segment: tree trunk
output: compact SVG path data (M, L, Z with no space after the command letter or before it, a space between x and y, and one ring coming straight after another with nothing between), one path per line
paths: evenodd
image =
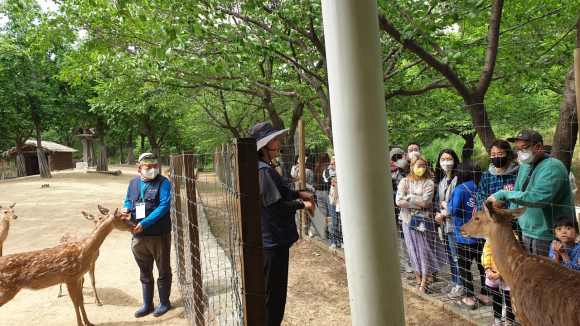
M140 137L141 137L140 150L140 154L143 154L145 151L145 139L146 135L145 134L141 134Z
M123 145L122 141L119 145L120 149L120 164L125 164L125 158L123 152Z
M497 139L493 130L487 114L486 109L484 102L483 96L473 96L473 103L470 105L467 103L469 107L469 111L472 123L476 132L485 148L488 153L492 143Z
M569 172L570 170L576 141L578 133L578 119L576 107L576 98L574 68L572 67L567 74L565 84L565 90L554 137L554 141L552 151L552 156L563 162Z
M99 145L98 149L97 166L96 171L108 171L107 158L106 151L106 147L104 139L104 134L103 130L99 130Z
M133 137L131 133L129 136L129 140L127 146L128 158L127 156L128 165L135 165L135 157L133 151Z
M463 147L461 155L461 160L463 161L467 159L471 159L474 151L474 140L477 134L476 132L471 132L467 133L461 134L461 136L465 141L466 142Z
M35 105L33 101L31 101L32 113L32 120L34 121L36 129L37 147L37 153L40 175L41 178L51 178L50 169L42 145L41 137L40 118L36 112Z

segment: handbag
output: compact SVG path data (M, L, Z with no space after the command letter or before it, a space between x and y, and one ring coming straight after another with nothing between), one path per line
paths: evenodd
M409 222L409 227L414 230L421 232L425 232L430 229L430 224L431 222L429 218L425 218L419 215L411 215L411 218ZM411 193L412 191L412 186L411 184Z

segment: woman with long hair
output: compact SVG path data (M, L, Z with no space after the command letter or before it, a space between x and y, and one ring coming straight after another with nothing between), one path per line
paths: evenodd
M435 221L441 223L447 256L449 262L452 282L441 291L444 293L449 293L449 297L462 297L461 281L457 264L457 240L453 230L453 219L451 213L444 207L441 206L442 202L449 202L453 191L457 184L459 170L458 167L460 163L459 158L452 149L447 148L440 151L435 170L435 176L434 181L437 191L435 198L434 208L435 214Z
M433 225L431 218L432 202L434 194L434 186L428 166L427 160L422 155L416 155L411 161L409 175L400 182L397 189L396 202L397 206L401 207L399 218L403 223L403 231L409 255L416 279L416 288L422 292L426 292L427 286L428 276L439 271L442 265L440 260L436 256L434 249L427 236L430 228L428 224Z

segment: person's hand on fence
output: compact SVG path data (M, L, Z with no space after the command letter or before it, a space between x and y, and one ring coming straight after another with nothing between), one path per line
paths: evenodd
M493 195L490 195L487 200L493 202L491 203L495 203L496 199Z
M435 214L435 221L439 223L444 223L446 217L442 214L438 212L438 213Z

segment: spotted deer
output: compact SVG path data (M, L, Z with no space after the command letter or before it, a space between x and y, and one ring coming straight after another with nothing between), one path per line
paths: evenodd
M72 230L74 231L68 231L63 234L59 240L58 245L61 245L69 243L76 243L84 240L90 235L79 231ZM94 292L95 302L98 306L102 306L97 293L95 283L95 276L94 274L96 261L99 255L99 250L97 250L94 255L88 272L91 279L91 284ZM101 211L102 215L95 216L84 211L81 212L87 220L94 222L96 227L101 220L107 215ZM57 297L61 298L62 294L62 282L59 287L59 292ZM81 282L81 288L84 283L84 276Z
M99 206L101 212L107 211L102 220L87 238L82 241L74 243L68 243L36 251L12 254L0 258L0 307L14 298L19 291L24 288L33 290L37 290L63 283L67 285L68 292L74 307L78 326L91 325L87 317L84 307L84 301L82 293L82 277L89 269L96 253L107 236L115 229L123 231L132 231L136 226L127 218L122 216L118 209L113 212Z
M8 206L0 206L0 258L3 254L3 244L6 239L7 238L10 226L10 219L16 219L17 215L14 212L13 208L16 203L12 204L14 205Z
M580 272L568 268L549 258L528 253L524 251L514 236L510 220L517 218L524 213L526 207L509 210L501 209L505 203L498 201L493 204L486 200L483 204L483 211L476 213L472 219L458 230L462 236L467 237L487 238L497 268L502 277L511 289L511 300L513 311L519 323L524 326L535 325L547 326L552 325L580 325Z

